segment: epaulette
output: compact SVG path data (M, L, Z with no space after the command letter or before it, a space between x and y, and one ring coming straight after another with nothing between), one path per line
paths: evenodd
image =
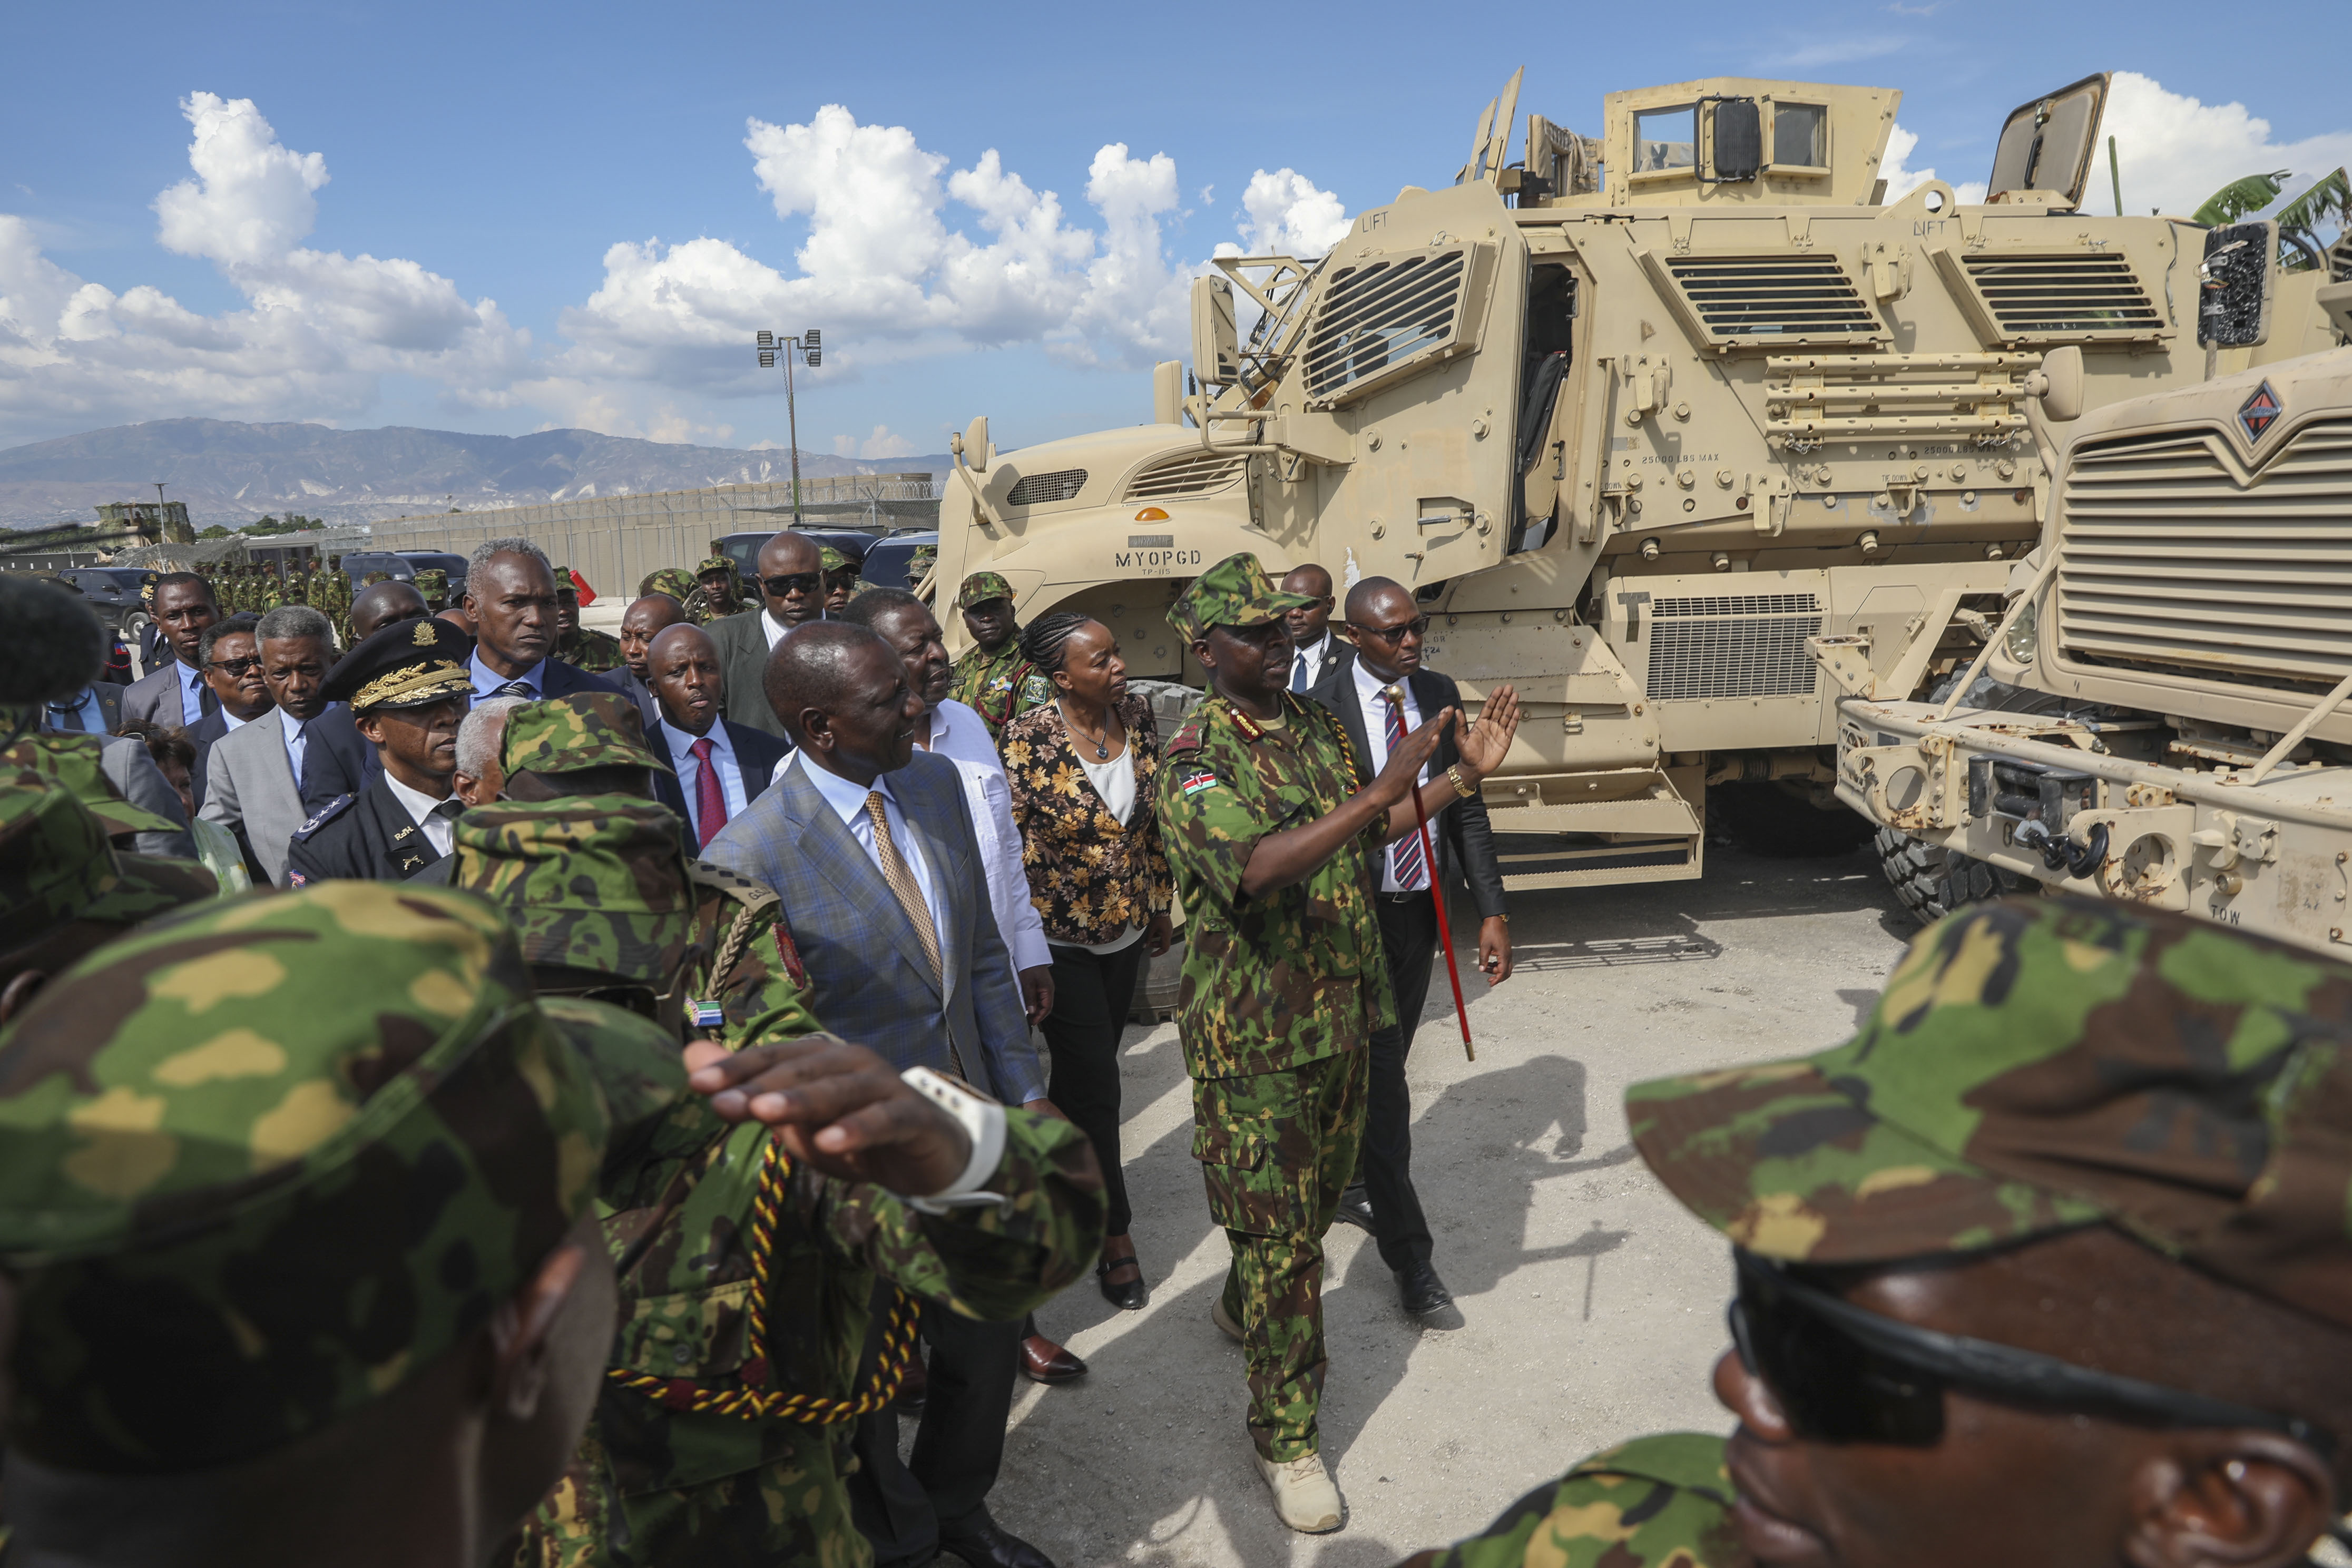
M1168 753L1197 751L1200 747L1205 717L1197 707L1169 741L1165 749Z
M356 793L347 793L333 799L300 826L290 837L289 842L303 840L339 816L354 803L357 797Z
M754 911L781 901L779 896L765 885L709 862L698 859L688 863L691 879L698 885L715 889Z
M806 970L788 927L780 895L766 885L706 861L697 859L689 862L689 877L698 886L712 889L740 906L719 942L708 973L715 980L728 973L739 960L760 916L770 909L776 910L772 927L778 960L795 984L805 983Z

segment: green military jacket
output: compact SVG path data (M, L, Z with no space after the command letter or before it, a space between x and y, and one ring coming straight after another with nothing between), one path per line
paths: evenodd
M1751 1563L1728 1517L1735 1494L1724 1462L1725 1439L1704 1434L1665 1434L1637 1438L1581 1462L1558 1480L1539 1486L1504 1511L1486 1530L1436 1554L1427 1568L1748 1568Z
M1202 701L1169 743L1155 782L1162 842L1187 921L1178 1023L1187 1071L1199 1079L1285 1070L1363 1045L1395 1016L1386 963L1372 902L1378 826L1347 845L1303 882L1253 899L1241 892L1242 875L1260 838L1328 816L1360 787L1348 742L1335 715L1285 691L1279 728L1261 726L1213 694Z
M974 646L955 660L950 698L975 709L988 727L992 737L1015 717L1053 700L1052 683L1022 656L1017 637L1013 637L992 655Z
M588 627L580 627L569 636L559 640L554 650L557 657L578 668L593 673L602 673L621 668L625 662L618 640L606 633Z

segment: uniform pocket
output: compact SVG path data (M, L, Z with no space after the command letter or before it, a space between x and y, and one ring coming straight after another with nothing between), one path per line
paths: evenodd
M1287 1073L1194 1080L1195 1122L1192 1153L1201 1163L1213 1221L1223 1228L1248 1235L1276 1236L1294 1234L1304 1227L1306 1209L1301 1196L1302 1173L1291 1170L1280 1155L1276 1130L1281 1125L1281 1102L1289 1085Z
M625 1371L659 1378L705 1382L730 1376L740 1366L750 1348L749 1279L700 1290L642 1298L634 1302L617 1329L613 1363Z

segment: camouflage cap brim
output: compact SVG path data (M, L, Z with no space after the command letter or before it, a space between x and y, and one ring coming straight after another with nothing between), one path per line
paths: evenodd
M991 571L972 573L965 578L957 595L956 605L959 609L968 609L1000 599L1011 602L1014 596L1009 582L1002 574Z
M115 858L119 873L118 880L84 908L79 918L128 926L139 924L164 912L215 897L221 891L214 874L197 862L117 851Z
M0 755L0 764L37 773L65 787L103 824L109 836L145 832L185 832L186 823L175 822L128 801L103 771L103 753L109 736L43 732L23 739Z
M1243 552L1219 561L1193 580L1168 611L1168 622L1189 642L1201 641L1216 626L1250 627L1276 622L1288 610L1311 606L1320 602L1312 596L1285 592L1273 584L1254 554Z

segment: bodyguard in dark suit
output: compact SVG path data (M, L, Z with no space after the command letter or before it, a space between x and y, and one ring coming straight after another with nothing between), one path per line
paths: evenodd
M1404 1066L1427 994L1439 936L1432 876L1454 889L1465 883L1480 921L1479 965L1492 985L1508 976L1512 962L1502 878L1483 800L1469 793L1429 825L1435 868L1425 865L1417 835L1400 839L1387 849L1376 908L1395 992L1397 1024L1370 1037L1367 1120L1356 1181L1342 1196L1340 1215L1361 1226L1374 1232L1382 1259L1397 1276L1404 1310L1420 1317L1444 1310L1452 1300L1433 1268L1432 1237L1410 1175L1412 1110ZM1350 591L1345 608L1354 647L1324 672L1310 695L1341 719L1363 778L1376 776L1392 743L1445 708L1461 706L1454 681L1421 665L1426 624L1408 590L1391 579L1369 577ZM1441 740L1423 777L1444 778L1460 756L1450 732Z
M557 588L552 568L538 546L520 537L488 540L471 555L462 604L479 637L467 668L475 697L516 696L530 701L558 699L586 691L615 691L614 684L551 656L559 629Z
M725 687L725 718L782 739L787 737L787 727L772 708L765 694L763 674L772 648L792 627L821 618L824 594L820 552L815 543L803 535L786 531L771 537L758 555L760 608L712 621L705 628L717 649Z
M719 709L722 683L715 648L702 628L681 623L664 628L652 638L647 658L657 710L646 731L656 754L666 756L675 773L655 773L655 796L687 823L698 846L705 846L767 789L776 764L791 752L791 745L763 732L721 718Z
M1007 949L992 915L984 866L956 764L913 749L913 723L923 709L897 652L868 630L842 622L799 626L766 667L763 688L798 748L781 777L705 847L705 858L774 889L808 976L810 1006L834 1033L871 1046L899 1069L921 1065L961 1076L1008 1104L1041 1104L1045 1082ZM910 1464L898 1459L897 1417L889 1407L860 1420L854 1442L862 1465L850 1482L855 1520L875 1547L877 1568L913 1568L944 1551L975 1568L1052 1568L1042 1552L995 1526L984 1504L1001 1464L1023 1324L977 1321L927 1305L921 1321L931 1352L928 1399Z
M329 675L324 688L330 699L349 704L360 731L381 757L382 768L359 792L338 798L309 819L293 835L288 849L286 885L296 888L328 879L404 880L451 853L455 820L464 805L452 793L457 729L472 700L466 661L471 640L446 622L430 618L389 625L344 657Z
M204 631L221 617L210 583L194 573L170 573L159 577L153 602L153 620L168 647L173 659L129 685L123 697L122 718L171 727L187 727L217 706L217 700L205 686L198 644Z

